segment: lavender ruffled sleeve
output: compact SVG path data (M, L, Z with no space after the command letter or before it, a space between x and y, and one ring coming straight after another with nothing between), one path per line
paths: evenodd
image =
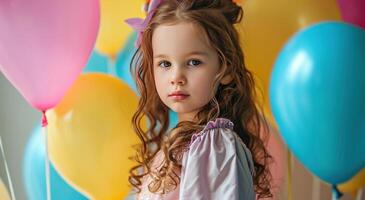
M252 158L249 150L236 134L233 130L233 123L226 119L221 118L210 122L203 131L193 136L189 149L184 155L182 163L182 169L179 200L219 200L223 199L238 200L254 200L255 196L253 182L253 175L254 171Z

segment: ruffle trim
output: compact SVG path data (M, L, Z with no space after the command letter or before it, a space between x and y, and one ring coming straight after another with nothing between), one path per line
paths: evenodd
M210 130L218 128L227 128L233 130L234 126L233 121L232 123L229 119L223 118L216 118L215 121L209 121L202 131L201 131L198 133L193 134L190 142L189 147L195 140L200 139L200 137Z

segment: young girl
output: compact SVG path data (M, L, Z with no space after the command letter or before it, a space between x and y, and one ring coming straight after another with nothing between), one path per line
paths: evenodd
M240 23L243 12L241 7L230 0L152 0L149 4L146 20L130 19L126 21L138 31L137 50L132 60L131 67L141 96L138 108L133 117L133 126L141 141L135 159L140 164L131 169L130 182L138 192L137 197L142 200L158 199L173 200L232 200L237 199L250 200L258 198L271 197L270 174L268 167L270 156L265 148L262 133L266 133L267 124L258 111L255 100L255 88L253 76L246 68L243 53L239 43L239 35L233 24ZM179 124L168 132L170 109L178 114ZM142 121L147 116L149 124L148 130L143 130Z

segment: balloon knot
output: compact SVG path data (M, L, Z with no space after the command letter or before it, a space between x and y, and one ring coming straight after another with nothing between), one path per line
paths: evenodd
M336 198L337 199L341 198L343 195L344 194L340 192L337 186L338 185L332 185L332 191Z
M42 111L42 127L46 127L48 124L47 118L45 112L46 114L46 111Z

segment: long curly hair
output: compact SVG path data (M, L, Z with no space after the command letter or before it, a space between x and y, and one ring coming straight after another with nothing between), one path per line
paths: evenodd
M263 114L260 113L253 74L245 67L244 55L240 45L239 34L235 27L243 18L243 9L231 0L164 0L158 8L143 34L141 45L134 54L130 67L140 95L138 107L132 119L133 127L141 142L135 146L137 154L132 158L139 163L130 170L129 182L140 192L142 183L142 178L147 175L152 177L152 181L148 187L151 192L164 194L176 188L180 182L179 171L181 167L181 161L182 153L188 146L194 133L201 131L208 122L219 117L230 119L235 125L234 130L251 151L254 163L255 174L253 178L255 187L255 191L259 198L272 197L271 188L271 174L268 166L272 158L265 147L268 133L268 125ZM216 92L210 102L202 108L197 114L195 122L185 121L180 122L170 131L168 130L169 124L169 109L160 99L157 92L153 76L153 65L152 36L157 26L169 24L176 24L181 22L188 22L193 23L203 28L207 39L218 54L221 65L220 73L213 84ZM152 165L153 159L159 151L164 154L162 165L156 169ZM223 85L218 82L226 75L230 75L233 79L229 84ZM143 131L142 124L146 119L150 122L147 129Z

